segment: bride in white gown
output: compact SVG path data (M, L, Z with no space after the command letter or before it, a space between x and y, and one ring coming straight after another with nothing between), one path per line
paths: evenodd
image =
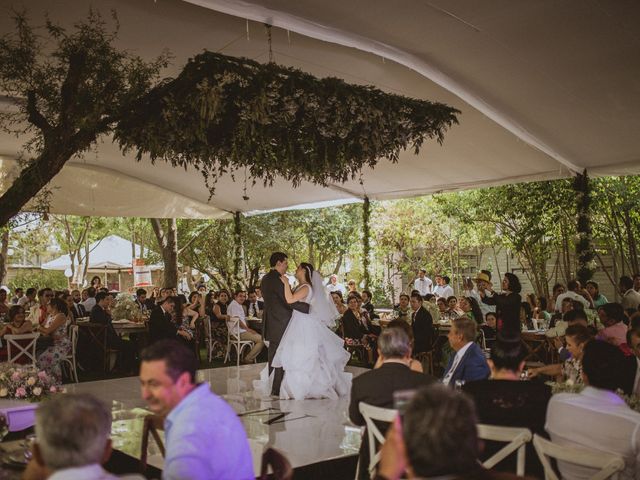
M280 390L280 399L335 398L348 394L351 386L351 374L343 371L351 355L343 348L343 340L327 327L333 326L338 313L323 284L321 275L308 263L301 263L295 274L299 284L295 291L291 291L287 278L283 275L282 280L285 285L285 297L289 304L299 301L311 304L308 315L294 310L291 318L272 362L272 367L283 367L284 375ZM268 375L268 366L261 372L261 379L257 386L264 391L271 391L271 383L274 377Z

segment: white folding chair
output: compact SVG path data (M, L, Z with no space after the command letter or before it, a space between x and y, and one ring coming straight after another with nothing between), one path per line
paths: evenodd
M9 363L13 363L23 355L30 359L33 366L36 366L36 344L37 340L40 335L39 333L30 333L32 334L27 334L5 335L4 337L7 343L7 360ZM19 351L14 355L12 355L12 347Z
M533 440L533 444L544 469L545 475L545 480L559 480L559 476L555 472L548 457L554 458L559 462L563 462L600 470L594 475L588 480L603 480L607 479L618 480L618 473L624 469L625 465L624 459L620 456L614 454L610 454L581 447L579 448L563 446L545 439L535 434Z
M513 453L517 451L517 461L516 474L523 477L525 473L526 453L526 444L532 440L532 432L526 428L522 428L506 427L482 424L478 424L478 435L480 439L498 442L506 442L507 444L492 456L483 462L483 466L489 470Z
M71 377L75 383L79 383L77 372L77 363L76 356L78 336L78 331L79 327L76 325L70 325L69 330L71 342L71 351L69 355L61 360L64 365L68 365Z
M207 347L208 351L208 362L210 363L212 360L212 353L214 350L216 344L222 344L219 341L214 339L213 336L212 325L210 316L205 316L204 319L205 330Z
M369 454L369 462L368 471L371 478L374 476L376 467L380 460L380 451L376 446L376 442L382 447L385 441L385 436L379 429L375 422L392 423L398 414L398 410L378 407L367 404L363 402L359 402L359 410L365 419L368 442ZM359 461L356 473L356 480L360 468Z
M240 359L245 348L252 349L254 345L254 342L247 340L241 340L239 335L232 333L238 330L240 319L239 317L232 317L227 322L227 348L224 363L228 363L232 346L235 347L237 356L237 366L239 367L240 363Z

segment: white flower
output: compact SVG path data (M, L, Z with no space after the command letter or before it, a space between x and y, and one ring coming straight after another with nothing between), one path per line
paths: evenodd
M42 392L42 388L40 387L35 387L32 391L32 393L36 396L40 396Z
M1 388L0 391L0 397L6 397L8 395L8 391L7 388Z
M35 385L37 379L31 376L32 377L29 377L27 381L27 385L31 386Z

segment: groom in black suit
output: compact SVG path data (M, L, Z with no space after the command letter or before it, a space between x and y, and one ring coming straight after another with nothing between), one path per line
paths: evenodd
M291 305L287 303L284 292L285 287L280 278L286 273L288 266L288 256L281 252L274 252L270 258L271 270L262 278L261 289L264 301L263 324L263 338L269 342L268 353L269 371L271 372L271 364L286 329L291 318L293 309L308 313L309 305L300 301ZM271 394L279 397L280 387L284 374L283 368L275 368Z

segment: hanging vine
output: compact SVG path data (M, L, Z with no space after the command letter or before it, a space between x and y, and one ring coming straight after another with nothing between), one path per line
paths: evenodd
M576 253L578 263L577 278L583 285L593 277L596 268L595 253L592 240L591 215L590 209L591 205L591 201L590 182L586 170L581 174L576 175L574 182L574 188L576 193L577 209L577 230Z
M370 252L371 248L370 241L371 234L370 229L370 225L371 207L369 198L365 196L363 204L363 273L365 289L369 289L371 280L370 273Z

